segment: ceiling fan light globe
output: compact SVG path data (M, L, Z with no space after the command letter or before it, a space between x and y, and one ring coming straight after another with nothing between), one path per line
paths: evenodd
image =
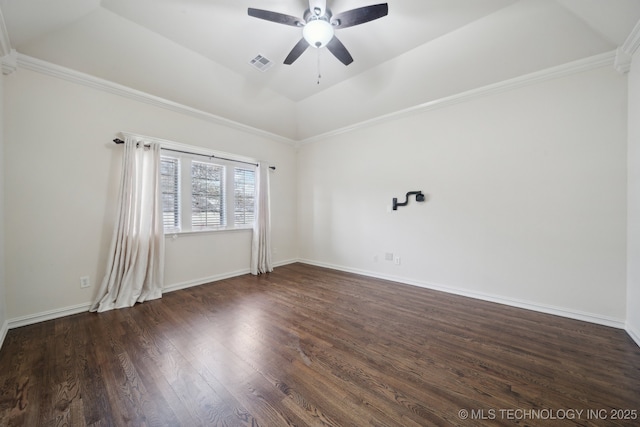
M324 20L312 20L305 25L303 29L303 37L309 44L311 46L318 48L325 47L334 36L334 28L330 23Z

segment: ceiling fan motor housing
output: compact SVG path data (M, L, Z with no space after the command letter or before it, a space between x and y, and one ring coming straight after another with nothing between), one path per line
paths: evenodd
M327 45L334 35L334 27L329 23L329 18L326 13L323 17L315 17L315 15L311 15L303 29L303 36L310 46L317 48L321 48Z

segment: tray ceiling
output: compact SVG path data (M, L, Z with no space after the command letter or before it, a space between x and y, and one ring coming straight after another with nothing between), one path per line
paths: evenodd
M115 82L298 140L343 125L478 87L613 50L623 44L640 18L640 0L417 0L389 1L388 17L335 32L354 57L354 63L345 67L325 49L308 49L292 66L281 63L301 36L301 29L248 17L248 6L301 17L308 4L305 0L56 0L0 0L0 6L12 46L18 52ZM379 2L364 0L328 0L328 5L334 13ZM313 124L321 110L341 107L348 107L332 123ZM269 118L275 108L288 117L269 126L254 116L261 111ZM249 62L259 54L274 63L265 72L252 67Z

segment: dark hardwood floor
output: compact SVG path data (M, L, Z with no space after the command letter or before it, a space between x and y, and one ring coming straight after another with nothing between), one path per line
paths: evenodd
M166 294L163 299L100 314L86 313L10 330L0 351L0 424L8 426L109 425L259 426L316 425L345 426L509 425L640 425L640 350L624 331L457 296L296 263L258 277L248 275Z

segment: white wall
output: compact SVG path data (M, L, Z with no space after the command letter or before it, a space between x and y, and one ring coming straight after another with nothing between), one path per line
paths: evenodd
M625 318L626 264L626 77L607 67L397 119L302 146L299 155L299 235L300 257L310 262L478 296L504 300L576 317L622 326ZM394 212L387 211L393 197L403 200L406 191L421 190L428 195L427 203L412 202ZM402 257L400 266L383 259L386 252Z
M265 160L278 167L272 178L273 245L278 249L273 261L282 262L296 258L295 228L290 225L296 223L295 150L290 145L100 91L20 68L5 81L5 165L5 207L6 291L7 319L20 320L51 311L55 312L88 304L104 274L113 226L122 149L110 141L122 130ZM176 240L167 240L165 278L167 287L196 283L249 269L250 230L180 237ZM79 277L88 274L94 286L80 290Z
M640 346L640 123L638 119L640 115L640 50L637 50L634 56L630 73L628 77L629 81L628 146L628 215L627 219L628 231L627 276L627 330Z

